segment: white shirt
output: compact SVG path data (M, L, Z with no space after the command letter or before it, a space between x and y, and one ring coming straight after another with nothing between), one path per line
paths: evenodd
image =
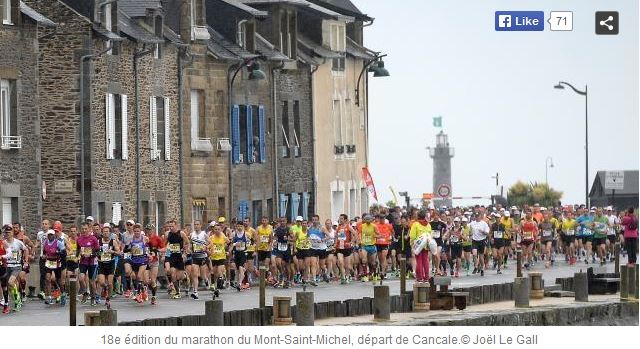
M473 220L475 221L469 222L469 226L471 230L472 238L473 240L477 241L481 241L485 239L488 235L490 230L489 225L483 220L479 221Z

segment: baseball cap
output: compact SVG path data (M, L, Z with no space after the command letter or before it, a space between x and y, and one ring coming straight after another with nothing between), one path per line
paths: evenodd
M55 234L55 231L53 229L49 229L47 232L47 235L51 234Z
M541 207L540 210L541 211L546 211L546 208L545 207Z
M2 229L3 232L8 232L12 231L12 226L8 224L5 224Z
M608 211L612 211L613 210L612 206L609 206L605 209Z
M510 216L510 212L506 211L504 214L505 217L509 217Z
M461 221L464 222L468 222L468 218L467 217L463 217Z
M332 224L333 226L337 226L338 224L338 222L337 221L333 221Z
M216 225L217 224L213 221L211 222L210 222L208 226L209 226L209 228L215 227Z
M300 222L304 221L303 217L301 216L297 216L295 220L297 221L295 222Z
M362 218L366 221L370 221L374 218L370 215L368 214L366 215Z
M133 225L136 223L132 220L127 220L126 223L132 225Z
M222 223L226 222L226 218L224 216L220 216L217 221L219 222L217 223Z
M91 216L87 216L86 219L86 221L94 221L95 219Z
M53 225L53 230L56 231L62 231L62 224L58 223L57 223Z
M455 217L453 221L456 222L460 222L460 218L459 217Z
M144 229L147 230L153 230L155 229L155 225L151 224L147 224Z
M513 206L509 209L513 210L517 210L518 209L517 206L513 205L515 206Z

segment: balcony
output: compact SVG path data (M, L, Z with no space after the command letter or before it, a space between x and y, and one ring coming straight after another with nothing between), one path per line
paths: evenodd
M22 140L21 136L2 136L1 140L0 149L4 150L17 149L21 149L22 147Z

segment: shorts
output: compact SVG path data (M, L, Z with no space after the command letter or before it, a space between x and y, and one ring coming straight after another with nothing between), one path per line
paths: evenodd
M192 260L192 264L194 265L201 266L205 266L207 265L207 261L206 257L202 258L193 258Z
M99 263L98 268L98 274L107 276L108 275L114 275L115 269L115 264L113 260L112 262L104 263Z
M589 236L582 236L582 238L581 239L583 244L586 244L588 242L592 242L593 240L593 236L591 235L587 235Z
M369 255L375 255L377 251L377 249L375 245L363 245L365 246L361 246L362 250L363 250Z
M503 239L494 239L492 245L493 247L498 249L503 247L507 245L507 240Z
M274 253L275 257L283 260L287 263L290 263L292 259L291 252L290 254L289 250L285 251L275 250Z
M376 250L377 252L388 251L389 249L389 245L386 245L376 244Z
M552 237L544 237L541 239L541 243L544 244L546 244L548 242L553 242L554 240L554 238Z
M575 236L572 235L570 236L563 235L562 237L562 241L566 244L568 245L575 242Z
M600 237L598 238L594 238L593 240L593 244L596 246L607 244L606 243L607 238L605 237L600 238Z
M171 268L173 268L177 270L184 270L185 268L185 264L181 254L172 254L169 258L169 263Z
M212 259L211 261L211 265L214 267L223 266L225 265L225 259L218 259L216 260Z
M614 243L617 242L617 235L608 235L607 238L608 239L610 243Z
M472 249L479 251L478 252L478 254L484 254L485 249L486 245L486 240L479 240L481 241L472 240Z
M444 246L444 242L442 238L434 238L435 242L436 242L437 246L443 247Z
M271 252L269 251L258 251L258 260L259 262L263 262L271 257Z
M1 265L0 266L0 280L4 281L6 279L7 273L7 268L5 266Z
M390 246L390 250L395 250L397 255L398 254L401 253L402 247L401 243L398 241L393 241Z
M349 257L351 255L352 251L351 249L337 249L336 252L336 254L342 254L344 258L345 257Z
M254 251L247 251L246 254L247 260L253 260L254 258Z
M186 260L184 262L184 267L189 266L193 264L193 260L191 255L189 255L191 254L187 255Z
M131 266L133 272L137 274L140 269L140 267L144 266L147 267L147 264L138 264L132 263Z
M463 248L463 252L468 252L468 253L472 252L472 245L463 245L462 248Z
M313 255L313 251L310 249L298 249L295 255L297 259L301 260L305 258L311 257L315 256Z
M53 272L56 280L60 279L61 277L63 268L59 267L60 268L51 269L47 268L46 272L47 274Z
M239 252L234 252L233 260L236 266L236 268L243 267L247 261L247 255L245 251L241 251Z
M463 249L461 244L453 244L450 246L451 250L451 258L454 259L461 258Z
M312 251L313 256L317 257L322 260L327 258L329 254L327 251L328 250L323 250L320 249L316 250L312 250L313 252Z
M82 274L87 274L88 277L92 280L96 278L97 274L97 265L90 265L80 264L79 267L79 273Z
M526 246L532 245L535 242L532 240L522 240L521 243L521 245Z

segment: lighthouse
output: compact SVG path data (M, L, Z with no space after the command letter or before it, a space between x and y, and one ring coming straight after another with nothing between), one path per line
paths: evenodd
M452 207L451 163L451 160L454 156L454 148L450 147L447 135L441 130L436 136L436 147L429 147L429 155L433 160L433 203L435 207L440 207L445 206L449 208Z

